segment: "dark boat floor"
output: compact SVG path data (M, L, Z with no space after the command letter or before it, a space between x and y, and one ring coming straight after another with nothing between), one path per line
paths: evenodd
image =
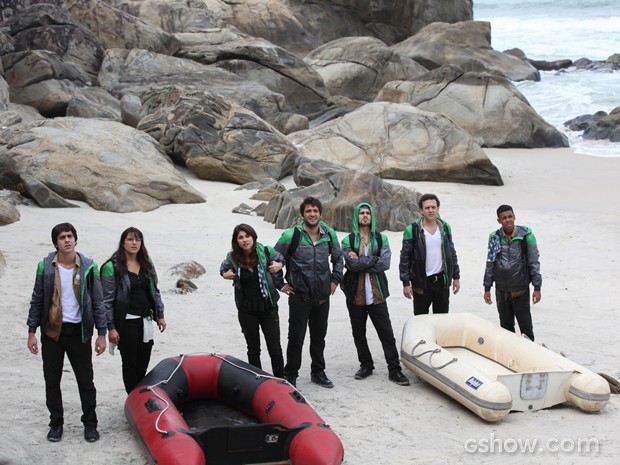
M197 400L186 403L180 411L191 431L203 431L215 427L259 424L259 421L254 417L238 410L223 403L211 400Z

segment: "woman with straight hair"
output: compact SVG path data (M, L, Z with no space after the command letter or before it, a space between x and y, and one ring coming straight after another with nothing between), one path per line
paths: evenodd
M122 360L122 372L125 389L128 395L144 377L149 365L153 343L153 319L162 333L166 328L166 322L164 318L164 307L158 287L157 273L145 245L142 232L133 226L125 230L121 235L117 251L112 256L102 267L101 276L104 298L104 304L108 320L109 342L118 345Z
M239 323L246 340L248 361L252 365L258 368L262 368L260 356L260 328L262 330L270 357L274 376L282 378L284 374L284 363L280 340L280 333L277 301L279 297L278 291L284 284L282 269L284 257L269 246L265 246L257 241L257 233L249 224L239 224L234 229L231 242L232 248L221 265L220 274L225 279L233 280L235 302L238 312Z

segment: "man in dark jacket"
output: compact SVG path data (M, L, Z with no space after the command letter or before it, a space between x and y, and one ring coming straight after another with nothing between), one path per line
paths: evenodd
M355 346L357 350L360 367L354 377L359 380L364 379L371 375L374 369L374 363L369 348L366 336L366 321L370 317L382 344L384 354L388 367L389 379L397 384L405 386L410 384L408 379L403 376L386 300L389 295L387 278L385 272L390 267L391 255L388 238L375 230L375 218L371 205L367 203L360 203L354 208L352 234L345 237L342 242L342 247L348 279L343 280L342 285L350 318Z
M503 226L489 235L488 252L484 277L484 300L487 304L492 305L490 290L494 282L498 310L501 326L510 331L515 332L515 317L518 323L520 332L533 341L534 337L529 298L529 287L530 283L535 287L532 296L532 303L537 304L541 298L541 292L542 278L540 273L539 254L536 239L530 228L515 225L515 217L512 207L508 205L501 205L497 210L497 221Z
M458 293L460 286L460 270L449 224L438 217L440 204L439 200L435 194L423 194L418 203L422 216L413 223L405 228L402 245L399 268L400 279L403 284L403 293L406 298L413 299L414 315L428 314L431 304L435 313L449 313L449 292L451 287L454 294Z
M285 278L286 282L281 291L289 296L289 327L288 331L287 360L284 370L287 381L295 386L301 364L303 347L307 326L310 332L311 381L321 387L332 388L333 384L325 373L324 351L330 304L329 298L335 291L342 278L343 265L342 260L342 252L335 231L321 221L322 203L314 197L306 197L300 205L301 223L295 227L287 230L283 233L275 246L275 250L285 258L286 270ZM331 271L329 265L330 259L332 264Z
M84 425L84 439L91 443L98 440L96 405L96 391L93 380L92 350L91 341L94 326L99 330L94 347L98 356L106 350L107 319L103 305L102 291L97 264L89 258L75 251L78 233L70 223L63 223L53 227L51 235L56 250L39 263L27 321L28 331L28 348L35 356L39 351L36 335L37 326L41 328L41 350L46 390L46 404L50 414L50 429L47 436L48 441L57 442L62 439L64 419L61 386L65 352L70 360L78 386L83 414L81 420Z

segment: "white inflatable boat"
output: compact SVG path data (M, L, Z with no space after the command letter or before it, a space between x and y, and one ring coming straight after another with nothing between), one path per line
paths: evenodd
M404 325L401 348L401 358L404 365L420 377L459 402L485 420L494 421L501 419L511 411L533 411L546 408L567 401L584 411L593 412L601 410L610 398L609 384L605 379L557 353L488 321L471 314L431 314L411 317Z

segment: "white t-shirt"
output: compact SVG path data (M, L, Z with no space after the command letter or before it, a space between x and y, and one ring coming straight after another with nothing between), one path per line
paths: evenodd
M80 306L75 296L73 284L73 276L74 268L67 269L60 265L57 266L59 271L61 283L61 303L63 318L62 316L62 321L68 323L80 323L81 319Z
M370 274L365 272L365 295L366 305L371 305L374 303L374 299L372 287L370 280ZM368 244L363 244L364 252L364 256L368 256L369 248Z
M427 230L423 229L425 237L426 249L426 260L425 267L427 276L431 276L440 273L443 268L443 263L441 237L441 232L438 226L434 234L430 234Z

